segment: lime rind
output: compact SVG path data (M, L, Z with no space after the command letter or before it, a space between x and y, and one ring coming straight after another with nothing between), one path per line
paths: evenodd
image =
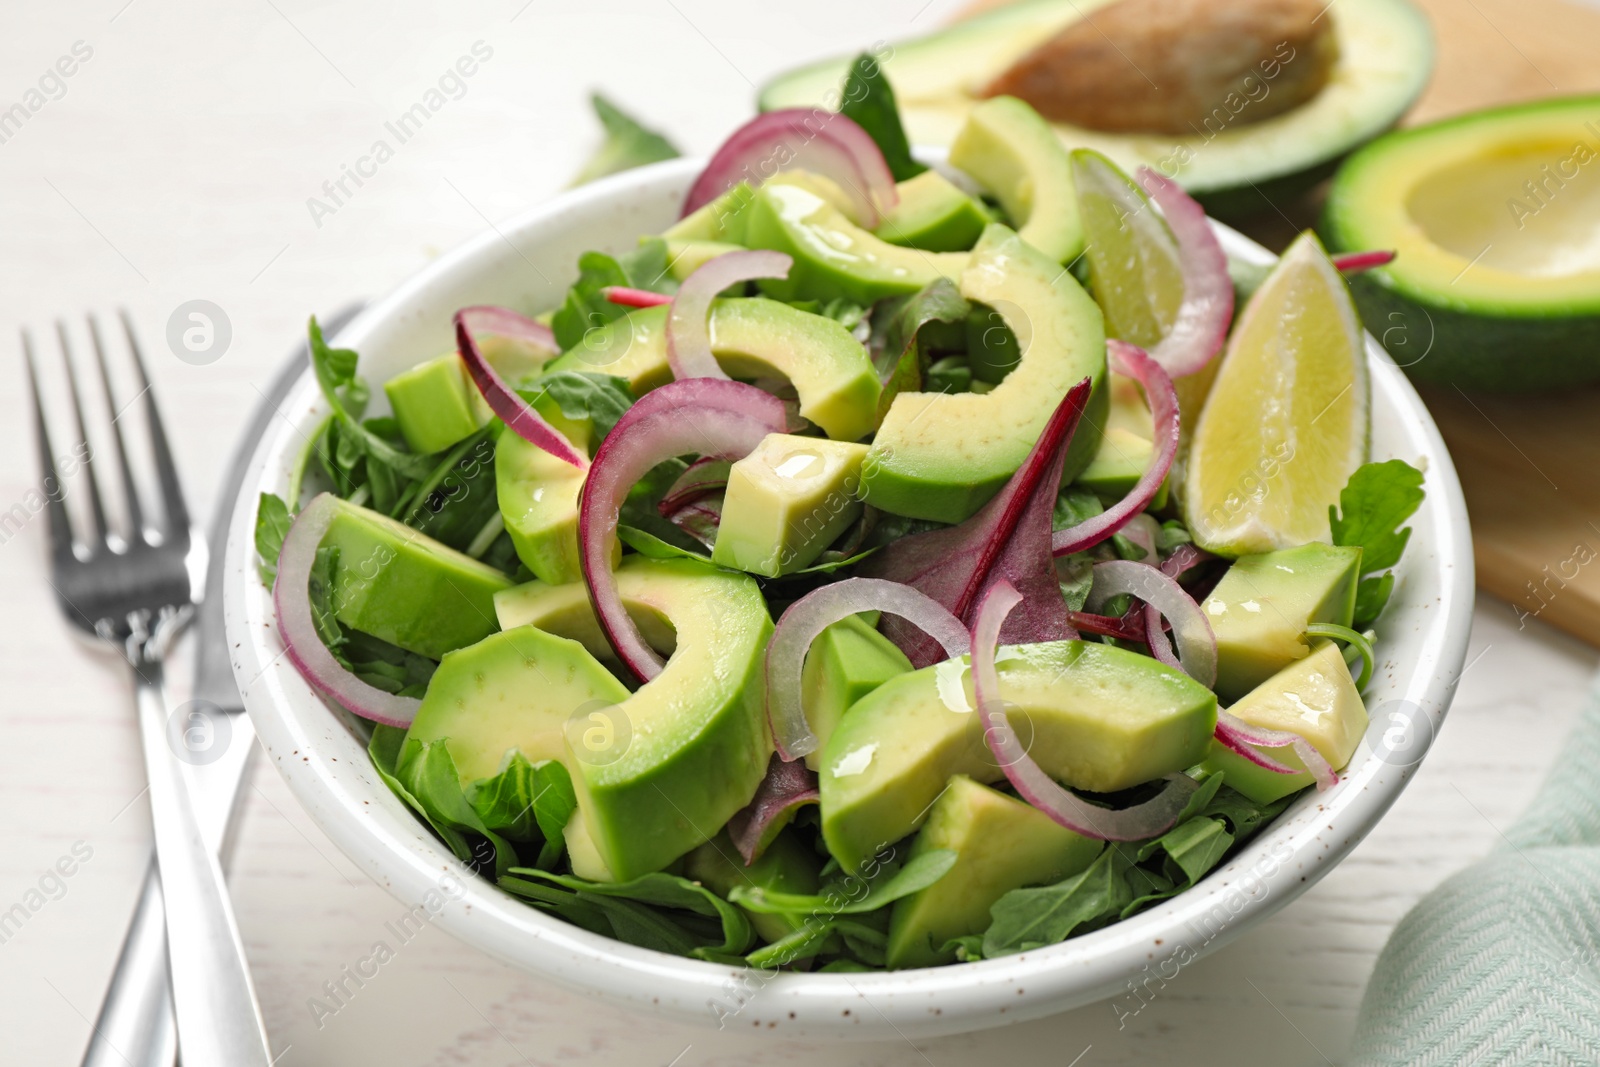
M1075 149L1070 156L1086 243L1085 250L1090 289L1105 313L1107 335L1149 349L1159 342L1175 323L1184 292L1177 242L1169 228L1139 187L1104 155L1089 149Z

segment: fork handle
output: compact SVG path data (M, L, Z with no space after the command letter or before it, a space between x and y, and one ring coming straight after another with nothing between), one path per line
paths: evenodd
M172 995L181 1060L188 1064L236 1067L271 1067L272 1058L232 908L216 853L208 846L182 768L169 743L162 668L159 659L140 656L135 661L135 693L144 751L155 846L160 867Z

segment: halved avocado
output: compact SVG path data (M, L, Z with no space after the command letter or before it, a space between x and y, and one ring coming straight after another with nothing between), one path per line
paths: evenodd
M619 594L651 644L670 655L661 674L635 691L596 697L592 707L563 700L552 712L565 726L566 751L562 757L573 777L584 822L604 872L621 881L659 869L709 838L751 799L765 774L772 747L762 695L764 651L773 628L764 599L754 579L687 559L654 560L632 555L615 570ZM554 586L534 581L507 591L494 603L497 616L516 634L541 631L578 642L590 656L607 660L613 655L598 626L583 582ZM529 706L547 702L541 688L560 684L568 669L531 658L515 699ZM428 700L456 701L470 714L483 681L464 674L457 695L430 686ZM440 727L437 736L454 736Z
M738 379L787 378L799 397L799 412L835 440L856 441L873 430L881 387L866 349L838 321L765 298L725 298L714 301L708 322L711 348L725 372ZM633 311L595 330L549 366L551 371L574 369L624 377L636 397L673 380L665 342L666 305Z
M1055 122L1056 135L1069 147L1090 147L1102 152L1131 173L1137 165L1149 165L1178 180L1215 212L1263 209L1262 197L1286 191L1285 185L1307 186L1342 156L1394 125L1421 92L1433 67L1433 41L1426 19L1408 0L1341 0L1330 13L1337 39L1337 58L1326 86L1305 104L1257 122L1248 122L1248 105L1226 109L1222 120L1207 123L1190 135L1103 132ZM899 43L879 63L892 84L911 142L924 145L950 145L984 87L1028 52L1076 20L1090 18L1110 0L1025 0L955 24L922 39ZM775 78L758 95L761 110L821 106L839 91L849 61L843 58L817 63Z
M1064 463L1063 481L1072 479L1093 457L1107 416L1105 345L1101 311L1068 271L1005 227L994 223L984 233L959 281L963 297L996 309L1022 348L1020 360L1003 381L985 393L901 392L890 405L863 466L864 497L869 505L898 514L950 523L968 518L993 496L1020 465L1064 395L1085 376L1095 386Z
M1321 226L1331 252L1376 248L1397 250L1393 264L1350 279L1352 291L1369 331L1380 339L1407 373L1416 379L1496 392L1545 388L1600 379L1600 114L1600 94L1495 108L1388 135L1349 158L1332 185Z

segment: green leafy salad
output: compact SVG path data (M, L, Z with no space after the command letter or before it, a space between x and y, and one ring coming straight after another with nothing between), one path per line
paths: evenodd
M1365 735L1376 623L1393 591L1424 477L1401 459L1372 463L1364 339L1339 268L1307 233L1240 295L1218 237L1194 201L1159 173L1124 174L1096 152L1066 149L1031 107L1007 96L977 104L938 169L911 158L889 86L866 55L852 67L837 110L768 111L735 132L688 187L679 221L624 250L586 252L555 306L460 308L453 349L383 382L384 415L351 350L331 347L312 320L310 351L327 410L283 496L261 497L255 541L288 658L316 692L369 724L373 767L464 864L531 906L591 932L666 953L755 967L846 971L933 966L1036 949L1113 924L1195 885L1308 790L1334 789ZM609 141L584 178L674 155L669 143L598 100Z

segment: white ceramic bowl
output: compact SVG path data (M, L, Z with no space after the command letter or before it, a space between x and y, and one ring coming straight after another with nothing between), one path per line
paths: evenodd
M1114 995L1144 966L1168 970L1221 945L1294 899L1329 871L1371 830L1404 788L1427 741L1442 722L1464 660L1474 592L1468 521L1455 471L1433 421L1404 377L1370 338L1374 458L1400 457L1426 469L1426 493L1392 601L1378 628L1381 660L1367 697L1382 738L1388 710L1413 711L1412 745L1380 756L1363 745L1340 784L1327 793L1307 795L1237 855L1186 893L1121 923L1049 948L978 963L893 973L761 975L637 948L567 925L460 871L451 853L391 793L372 770L353 719L324 705L281 654L270 597L257 578L253 544L254 502L261 491L284 492L289 468L324 409L309 373L290 395L252 460L227 544L226 626L245 703L273 763L315 821L357 864L409 906L421 904L453 935L533 974L611 1002L693 1023L734 1025L815 1037L914 1038L979 1029L1047 1015ZM351 322L337 341L361 353L361 371L373 384L452 346L451 314L466 304L504 304L530 314L559 302L585 249L621 251L671 222L699 163L681 159L601 180L518 216L440 259ZM1267 263L1271 255L1234 232L1223 231L1230 253Z

